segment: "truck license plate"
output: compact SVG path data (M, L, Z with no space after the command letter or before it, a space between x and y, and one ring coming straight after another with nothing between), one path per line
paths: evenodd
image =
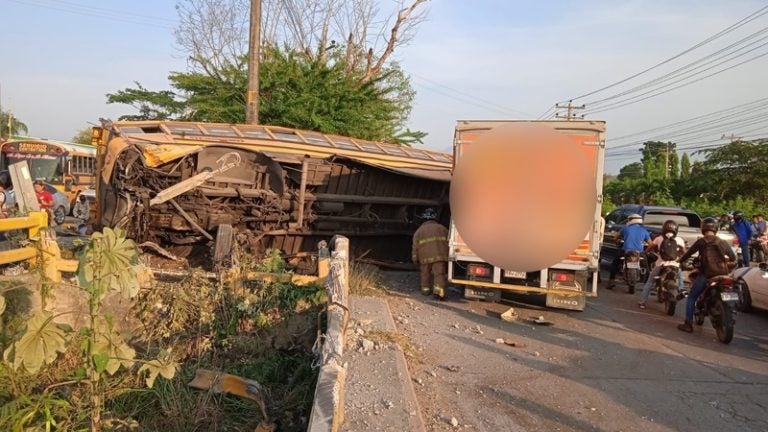
M720 294L722 300L727 302L730 301L738 301L738 294L734 292L723 292Z
M635 261L630 261L626 263L626 267L632 269L640 269L640 263Z
M522 271L513 271L505 270L504 273L504 277L508 278L525 279L526 279L527 275L527 273Z

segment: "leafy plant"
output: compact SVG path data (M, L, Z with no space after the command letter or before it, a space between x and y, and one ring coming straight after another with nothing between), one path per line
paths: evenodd
M89 326L80 329L81 342L80 359L84 375L71 383L85 382L89 392L91 431L101 430L101 414L104 398L103 378L104 372L112 376L122 368L129 369L135 364L136 353L114 328L111 316L102 314L101 310L102 300L111 291L119 291L125 299L135 297L139 289L139 280L145 269L138 263L138 251L133 241L126 238L125 231L106 228L102 233L94 233L79 258L80 262L78 274L80 286L88 295ZM28 322L24 333L4 353L4 361L15 370L22 369L31 374L39 373L43 365L53 363L60 353L66 352L72 329L55 323L53 314L42 312L32 316ZM161 358L145 361L138 374L148 372L150 377L146 382L150 387L158 375L171 379L176 371L176 363L167 355ZM13 423L15 428L20 428L36 415L34 409L30 414ZM32 407L39 407L39 404L28 404ZM46 415L50 416L49 408Z

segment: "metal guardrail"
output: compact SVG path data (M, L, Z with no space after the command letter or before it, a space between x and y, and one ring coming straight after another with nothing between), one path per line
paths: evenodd
M344 388L346 377L346 368L342 361L343 350L346 342L346 330L349 317L349 286L348 282L349 262L349 240L341 236L335 236L331 241L331 248L330 259L321 255L320 262L320 269L327 262L328 274L325 284L328 293L327 322L327 332L320 338L323 342L319 349L320 363L320 370L314 396L314 400L309 423L308 432L337 432L344 420Z

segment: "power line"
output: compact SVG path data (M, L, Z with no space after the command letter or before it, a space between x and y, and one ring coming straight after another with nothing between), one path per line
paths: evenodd
M421 83L416 82L416 85L421 88L443 95L443 96L481 108L499 113L508 116L517 117L517 115L505 110L496 107L491 105L488 105L466 97L460 96L456 94L441 90L438 88Z
M758 99L745 103L736 105L731 107L697 116L692 118L645 130L617 137L614 137L610 140L614 141L645 134L649 132L654 132L666 129L683 124L703 119L705 118L739 109L749 110L753 106L757 106L764 105L765 102L768 102L768 97Z
M731 49L755 37L768 32L768 26L720 50L699 59L659 77L614 95L603 98L595 101L587 102L588 105L593 108L607 102L642 90L648 88L656 86L672 80L681 76L688 75L684 78L673 82L664 86L659 86L653 91L661 89L680 81L697 75L718 66L741 57L766 45L765 43L753 49L725 60L709 68L701 69L719 60L733 55L753 45L763 41L768 40L768 37L764 37L743 46L735 50ZM694 65L700 64L692 69Z
M745 122L751 123L758 119L758 123L768 117L768 113L764 112L760 113L760 110L765 110L768 106L764 106L756 110L748 110L743 112L739 112L718 118L710 119L705 121L657 135L649 136L627 143L611 147L606 152L612 152L621 149L635 146L650 141L667 140L671 140L690 135L697 134L714 129L731 128L745 126ZM742 116L749 113L752 116L732 119L731 117L738 115Z
M167 29L173 29L173 27L157 22L151 22L144 18L140 18L131 19L127 17L121 12L110 13L86 10L84 9L55 4L43 4L29 0L6 0L6 1L22 5L29 6L69 13L79 15L87 16L125 23L134 24ZM152 18L153 21L158 18Z
M441 87L450 91L464 96L489 106L494 107L504 112L515 112L521 115L531 117L532 114L519 110L503 106L491 101L479 97L479 96L466 92L457 89L411 72L410 74L419 80L424 81L434 86Z
M669 89L632 101L624 101L609 105L600 109L586 113L584 114L594 114L630 105L658 96L668 93L675 90L701 81L707 78L718 75L734 68L761 58L768 55L768 51L736 64L720 70L704 76L692 81L685 82ZM648 94L648 92L635 97L637 97Z
M689 48L665 60L628 77L593 91L572 98L572 100L576 100L599 93L629 81L677 59L735 30L768 13L768 6L764 6L751 14L717 33Z

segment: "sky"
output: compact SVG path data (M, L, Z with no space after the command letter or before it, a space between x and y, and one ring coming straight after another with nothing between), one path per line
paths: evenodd
M691 47L768 4L761 0L631 0L533 1L511 0L430 0L428 17L410 44L397 48L394 57L410 75L417 94L408 127L428 132L425 147L450 151L457 119L536 119L553 105L626 78ZM149 89L167 88L167 72L185 70L186 63L173 38L176 15L173 0L0 0L0 80L2 109L9 109L29 126L31 135L66 140L99 117L114 118L131 110L125 106L106 104L105 94L127 87L137 81ZM682 120L768 96L768 56L694 84L632 105L586 116L606 121L608 154L614 142L610 139ZM682 65L768 25L768 15L710 45L709 51L701 49L665 66ZM615 173L634 156L607 157L606 172ZM105 19L103 10L127 12L119 20ZM394 10L396 1L380 0L381 10ZM612 95L627 87L615 87L595 96ZM648 73L627 84L638 84L655 76ZM719 139L725 131L717 130L710 138ZM659 68L658 75L672 69ZM574 101L591 102L593 97ZM743 133L737 128L727 134Z

